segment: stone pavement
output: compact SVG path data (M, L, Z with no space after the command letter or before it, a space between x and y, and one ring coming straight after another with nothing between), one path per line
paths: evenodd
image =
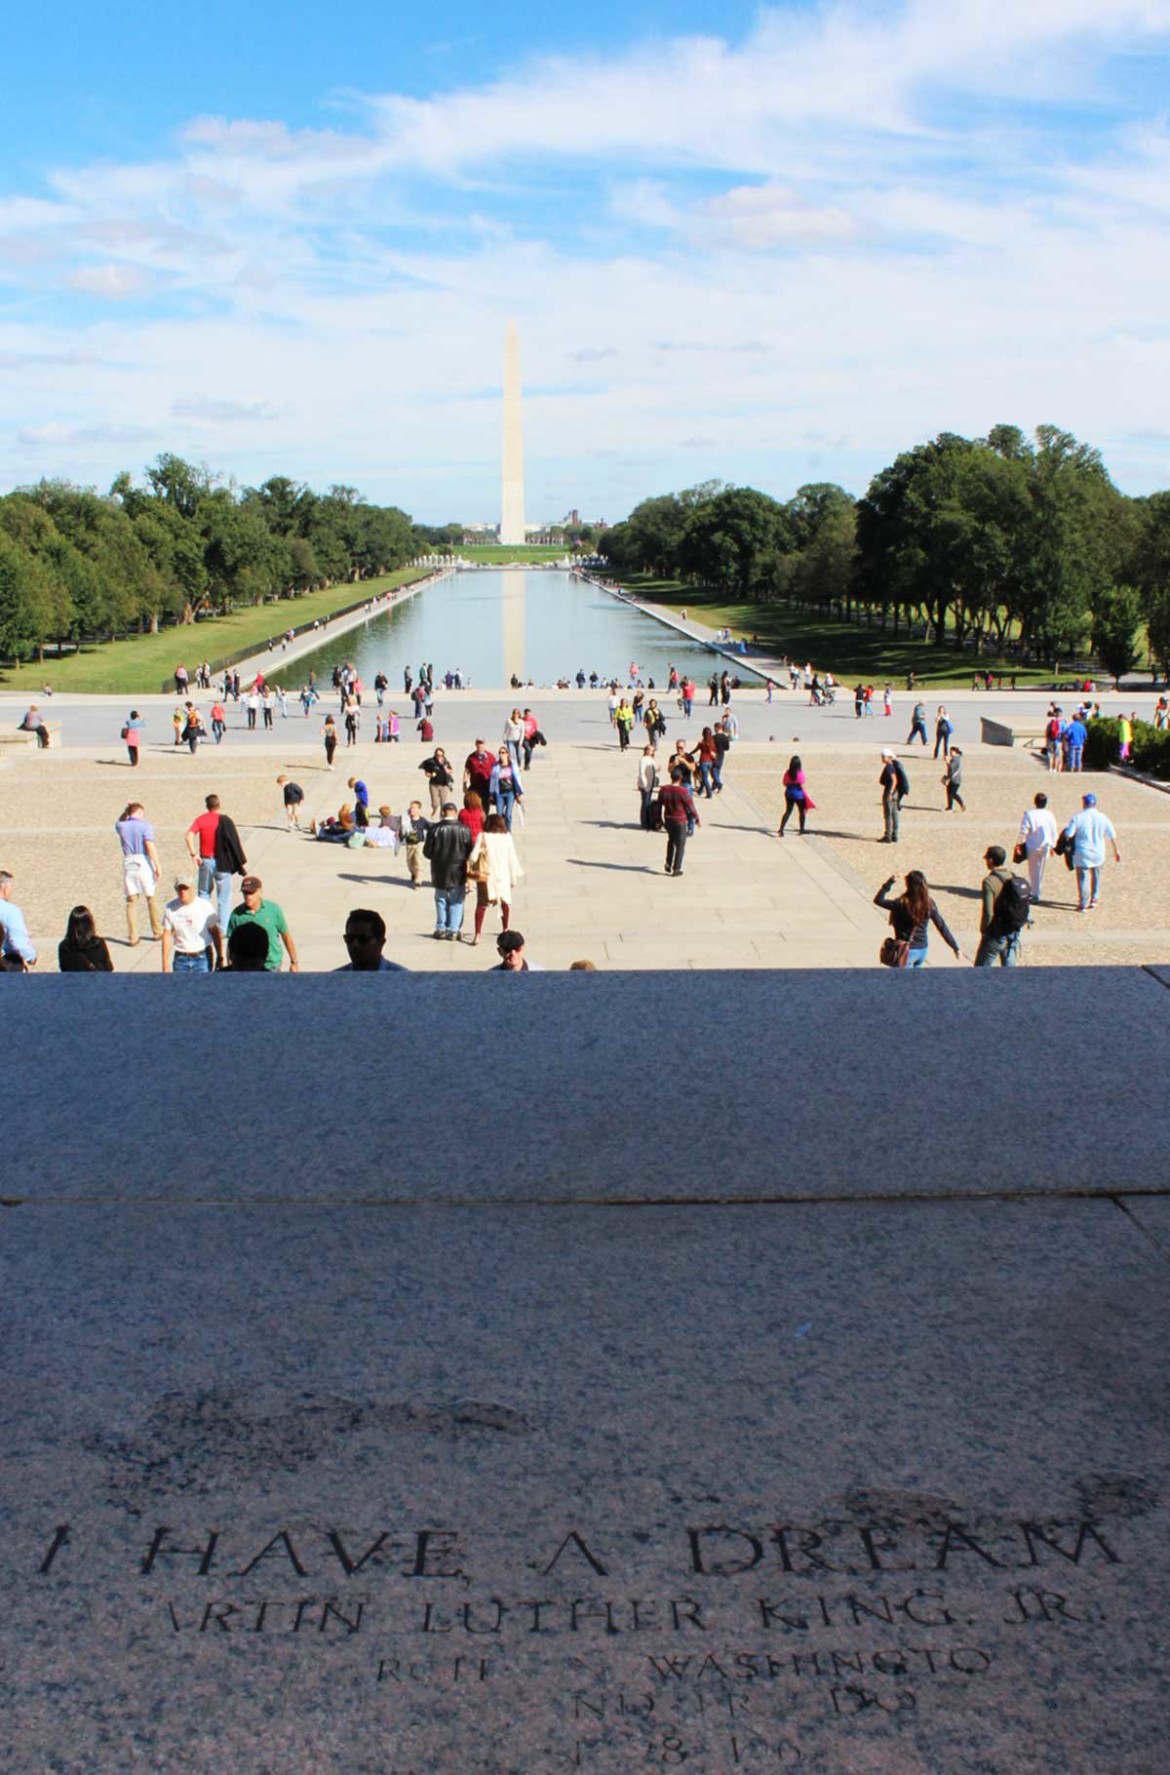
M62 751L22 756L0 780L6 831L3 864L17 875L17 897L50 966L71 905L89 903L113 946L117 970L150 971L160 963L156 944L126 948L114 820L133 791L155 823L167 884L184 861L183 834L212 787L241 828L250 865L289 918L306 969L329 969L346 959L340 936L348 909L372 904L386 916L391 934L387 952L413 970L480 972L494 964L499 915L489 911L483 944L435 944L431 895L410 889L403 858L369 848L353 851L287 833L275 778L282 768L304 785L307 798L301 817L337 810L355 773L369 781L374 807L385 800L398 812L413 794L426 795L419 744L339 749L335 772L326 774L321 753L290 720L285 748L204 747L193 760L182 749L152 748L133 774L110 755ZM883 922L827 847L817 839L777 841L729 768L727 791L701 807L702 826L690 843L682 880L664 876L665 839L639 830L635 747L623 756L610 741L583 747L550 745L529 773L527 818L515 835L526 872L512 920L529 937L531 958L558 969L578 958L621 969L873 965ZM460 761L472 740L450 748Z
M620 1775L677 1767L704 1775L1161 1775L1170 1725L1167 1405L1166 985L1138 969L961 974L941 969L906 982L886 972L690 973L411 981L226 977L177 1010L182 982L13 978L1 1224L3 1310L0 1767L25 1775ZM1045 1032L1082 1028L1087 1004L1097 1028L1130 1032L1130 1062L1119 1076L1081 1043L1076 1064L1050 1064Z

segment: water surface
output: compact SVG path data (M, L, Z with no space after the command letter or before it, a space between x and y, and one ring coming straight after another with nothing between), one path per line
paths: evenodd
M632 662L659 686L666 684L670 664L702 681L727 662L644 613L565 571L478 570L449 576L372 619L363 627L337 636L298 662L288 675L290 682L306 679L310 668L327 680L336 664L351 660L368 686L380 669L398 690L407 664L417 678L420 663L433 662L438 678L458 668L476 687L496 689L509 685L512 675L538 686L554 685L561 676L574 681L578 670L627 683Z

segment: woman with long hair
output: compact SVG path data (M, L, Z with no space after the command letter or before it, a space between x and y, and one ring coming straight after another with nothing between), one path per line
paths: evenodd
M800 835L805 833L807 812L815 808L815 804L808 795L801 759L798 755L793 755L782 780L785 798L785 809L778 831L778 836L784 838L786 827L794 811L798 813Z
M97 935L94 917L90 909L83 905L77 905L70 912L65 936L58 946L59 971L64 972L113 972L113 966L105 941Z
M489 792L495 811L503 817L507 831L511 832L514 807L523 797L523 787L517 763L508 746L500 745L498 759L491 772Z
M463 806L458 816L459 823L467 827L474 843L478 839L484 828L485 818L482 799L477 791L467 789L463 796Z
M713 793L712 784L714 768L718 760L718 753L714 740L713 731L710 726L705 726L696 748L688 755L692 763L697 763L701 785L700 792L710 799Z
M896 939L909 945L905 966L915 968L927 965L929 927L932 923L959 960L963 959L962 951L938 909L923 871L913 870L904 877L904 893L892 899L889 892L897 878L892 875L874 897L874 903L889 914L889 921Z
M473 946L478 943L488 905L500 905L503 930L508 930L511 906L516 885L524 872L516 852L514 841L501 814L493 813L485 820L483 829L468 858L469 881L474 881L476 886L476 903L474 917L474 936L468 940Z

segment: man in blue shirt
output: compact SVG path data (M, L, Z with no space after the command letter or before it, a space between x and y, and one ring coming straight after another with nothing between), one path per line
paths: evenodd
M1087 729L1079 713L1067 725L1062 735L1062 742L1067 749L1067 767L1070 772L1081 772L1084 747L1087 739Z
M1098 808L1095 793L1083 795L1082 811L1075 815L1065 829L1065 837L1072 845L1073 862L1078 884L1078 911L1084 913L1097 907L1099 899L1100 871L1106 860L1106 843L1111 844L1116 863L1121 864L1121 855L1112 823Z
M24 972L35 964L37 955L31 941L22 910L10 901L15 878L8 871L0 870L0 970L10 972Z

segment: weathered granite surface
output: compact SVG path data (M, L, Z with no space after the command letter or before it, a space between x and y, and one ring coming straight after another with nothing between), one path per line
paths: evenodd
M1157 1775L1167 1744L1167 1262L1128 1211L1109 1200L647 1206L32 1203L0 1213L5 1707L0 1712L0 1767L24 1772L375 1775L781 1770L827 1775ZM223 1195L240 1173L205 1081L169 1132L170 1162L187 1183ZM437 1131L466 1179L525 1163L528 1124L474 1123L448 1092ZM661 1182L713 1169L700 1137L641 1151ZM410 1108L383 1064L386 1115L349 1128L350 1145L386 1145ZM271 1136L286 1108L271 1071L252 1111ZM128 1132L113 1186L148 1157L154 1129ZM302 1186L346 1194L346 1149ZM246 1184L275 1196L289 1180L277 1157ZM793 1148L836 1131L790 1128ZM767 1126L782 1106L775 1098L752 1107Z
M7 1118L3 1196L23 1199L150 1198L180 1201L282 1197L352 1200L786 1198L1161 1188L1165 1173L1165 1081L1170 1069L1165 989L1143 969L967 972L560 974L427 980L408 977L12 978L6 1002L18 1024L35 1032L19 1066L20 1115ZM1123 1070L1094 1055L1089 1039L1054 1059L1054 1037L1090 1005L1092 1030L1126 1032ZM473 1164L466 1131L477 1128L507 1131Z

